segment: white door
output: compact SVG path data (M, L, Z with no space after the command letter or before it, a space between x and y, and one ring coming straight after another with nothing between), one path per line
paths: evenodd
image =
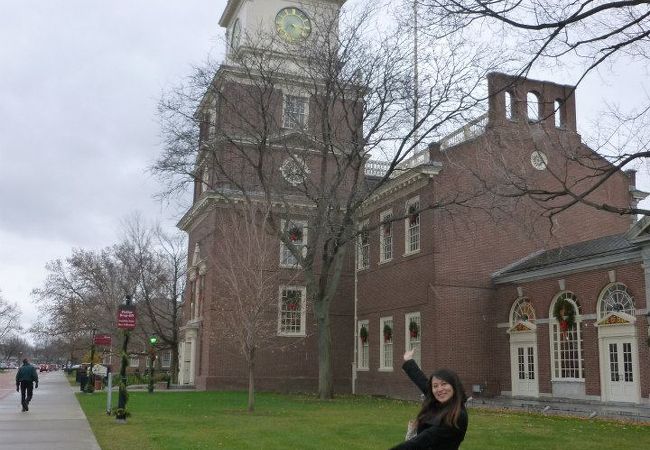
M632 340L627 338L610 338L605 340L606 361L607 365L605 368L605 378L604 382L608 401L623 402L639 402L638 395L639 387L637 377L638 372L635 349Z
M512 386L512 392L513 396L527 396L538 397L539 393L537 367L537 362L536 347L535 343L511 343L511 364Z

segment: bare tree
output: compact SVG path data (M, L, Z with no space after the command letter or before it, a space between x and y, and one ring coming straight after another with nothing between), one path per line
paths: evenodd
M219 256L215 269L219 279L219 302L212 304L212 308L219 318L220 328L217 333L234 342L246 360L248 372L248 411L253 413L255 406L255 380L256 356L264 350L279 346L277 338L279 324L276 310L278 303L278 291L280 283L280 275L278 271L269 269L277 259L276 237L269 225L270 211L262 204L243 205L240 209L226 212L226 217L219 225L216 231L218 244L216 250ZM286 310L282 317L287 321L300 323L303 308L298 303L301 299L292 297L283 304ZM291 280L284 278L283 282L291 284Z
M117 308L130 284L129 275L124 273L110 247L97 252L80 249L73 250L71 256L64 261L56 260L45 265L49 273L42 288L34 289L33 293L39 306L42 317L39 321L39 326L34 329L39 335L78 337L85 335L88 339L93 331L110 332L114 330Z
M588 73L603 63L619 56L648 59L647 45L650 34L650 2L645 0L603 1L596 2L589 0L578 2L559 3L548 0L527 0L521 1L499 0L414 0L420 7L431 30L456 33L461 29L475 25L494 26L497 31L503 32L530 56L521 70L521 75L525 75L537 61L545 59L561 59L565 57L575 57L584 60L586 67L579 80L583 79Z
M428 151L421 146L477 112L480 85L494 60L482 46L448 37L422 45L420 58L415 60L412 33L398 25L382 26L376 16L386 14L385 5L367 2L362 8L333 15L331 10L313 14L314 20L309 40L286 42L274 34L245 35L229 52L227 62L217 67L211 65L197 69L188 82L165 97L159 105L166 148L152 169L169 184L163 195L181 191L188 183L195 183L195 210L208 198L226 204L263 202L269 212L268 225L301 269L318 327L319 393L322 399L332 397L330 306L336 294L348 251L359 232L355 220L367 199L411 168L424 177L436 170L428 162ZM310 231L306 246L291 239L291 230L300 222ZM381 163L367 164L370 157L381 158ZM369 184L367 174L375 175Z
M172 235L167 234L158 226L146 227L140 215L134 215L124 222L125 237L123 243L116 248L118 258L133 273L137 274L134 295L138 302L141 320L139 328L146 342L148 336L157 335L162 349L169 349L172 354L170 371L175 382L178 374L178 356L179 330L181 318L180 310L186 275L186 248L184 236L179 233Z
M501 51L509 50L519 63L511 66L518 76L513 78L513 85L533 69L545 65L552 66L579 67L579 74L572 87L539 120L544 121L556 115L562 104L574 95L575 88L593 71L600 68L602 74L617 64L648 61L647 47L650 31L650 3L646 0L559 3L546 0L527 0L514 2L506 0L414 0L422 14L421 22L426 32L438 35L459 35L480 31ZM506 197L527 197L543 209L545 214L550 217L575 206L582 205L617 214L648 214L650 210L636 206L641 195L631 202L595 201L594 194L624 171L635 170L647 164L648 148L649 103L647 96L638 98L642 106L638 109L623 111L617 105L609 105L594 127L595 135L587 141L592 150L576 140L559 140L543 129L535 143L541 153L555 145L555 154L563 157L564 161L549 172L555 181L552 186L536 184L534 179L510 172L498 183L492 179L493 191ZM530 129L519 129L520 140L531 134ZM505 86L494 95L503 95L512 86ZM503 134L513 136L513 130L504 130ZM491 159L493 164L499 165L499 157ZM499 149L493 148L490 153L495 157ZM525 105L527 99L515 99ZM506 168L500 167L499 172L503 174Z
M4 341L0 346L0 348L3 354L5 361L7 361L13 358L17 358L21 355L26 355L30 353L32 348L28 341L22 337L14 335L4 340Z
M10 304L3 298L0 290L0 343L2 343L5 339L21 329L19 321L20 320L21 312L17 304Z

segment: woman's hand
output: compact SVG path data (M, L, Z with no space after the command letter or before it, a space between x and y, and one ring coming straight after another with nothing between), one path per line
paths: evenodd
M415 351L415 348L412 349L407 351L406 351L403 356L404 361L407 361L413 359L413 355Z

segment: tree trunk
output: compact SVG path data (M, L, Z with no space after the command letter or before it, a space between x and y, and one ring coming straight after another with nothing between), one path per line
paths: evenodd
M254 381L254 359L253 361L254 356L250 354L249 365L248 363L249 375L248 398L248 407L247 409L250 414L254 411L255 396Z
M315 307L317 319L318 331L319 378L319 386L318 390L320 399L324 400L333 398L333 379L331 357L331 336L329 308L325 301L321 299L315 302Z
M170 368L170 377L171 383L176 384L178 383L179 369L179 359L178 344L172 347L172 358Z

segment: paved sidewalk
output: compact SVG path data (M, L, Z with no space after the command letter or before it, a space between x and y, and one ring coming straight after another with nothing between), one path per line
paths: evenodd
M20 394L15 391L15 370L0 374L0 449L23 450L47 449L54 450L99 450L100 448L81 409L73 391L66 379L62 371L39 374L39 388L35 389L29 412L21 412Z
M603 403L595 401L560 399L535 399L498 397L488 399L476 398L467 403L471 407L482 407L494 409L500 409L524 411L553 415L568 415L592 419L596 417L644 423L650 423L650 404Z

